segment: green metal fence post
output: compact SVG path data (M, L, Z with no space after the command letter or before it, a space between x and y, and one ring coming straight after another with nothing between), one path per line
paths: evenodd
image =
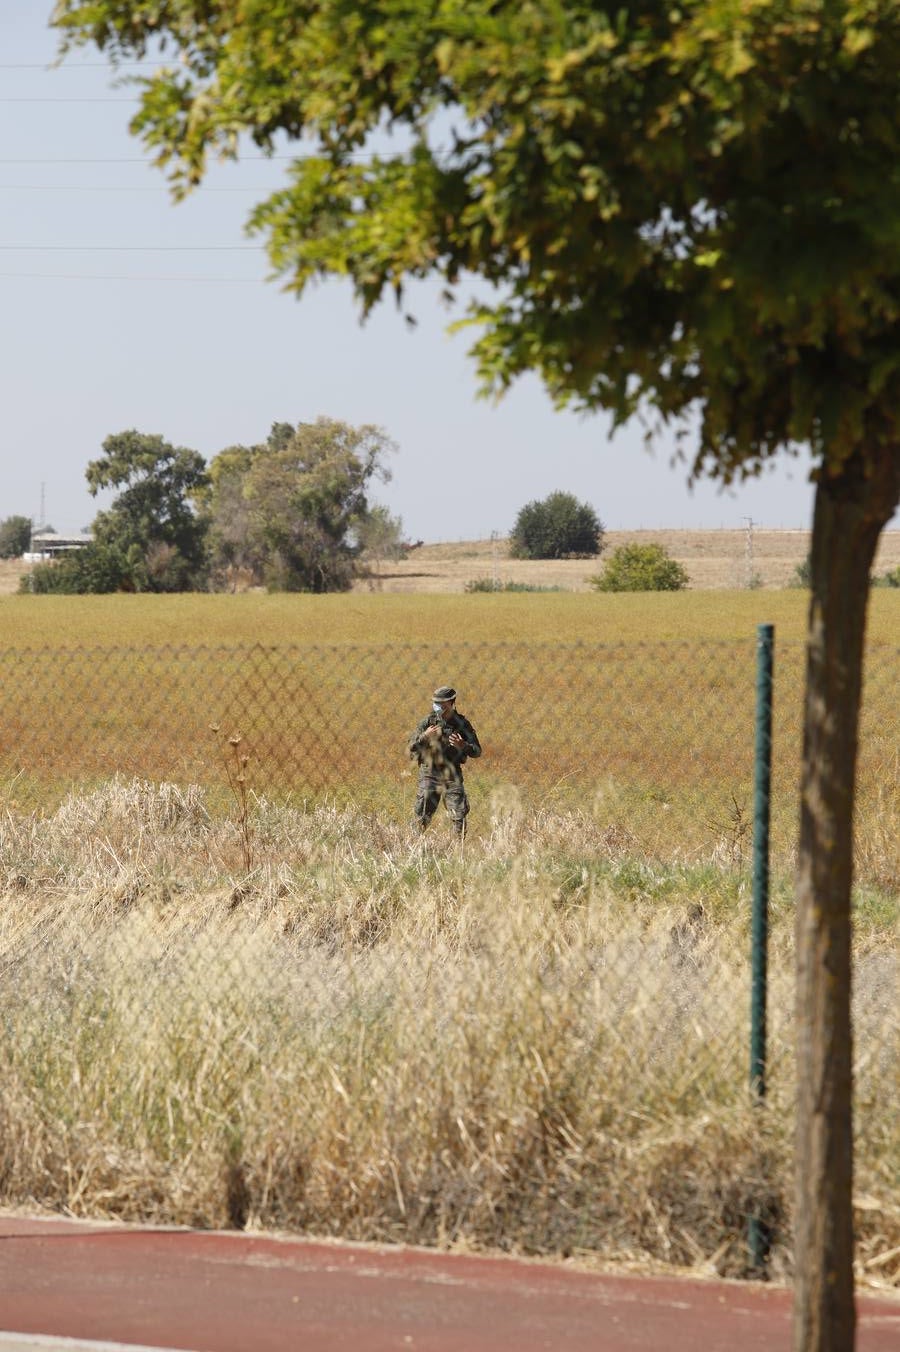
M760 624L757 630L757 673L756 698L752 925L750 1085L757 1102L761 1107L766 1095L766 1030L770 804L774 625ZM770 1237L767 1228L758 1210L750 1216L748 1236L751 1266L759 1271L766 1265Z

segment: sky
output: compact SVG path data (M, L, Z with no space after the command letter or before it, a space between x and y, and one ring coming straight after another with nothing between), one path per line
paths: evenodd
M271 280L263 246L243 232L251 207L281 183L288 163L251 152L237 164L214 166L204 186L180 205L173 202L163 175L127 128L135 94L116 85L110 67L94 49L75 52L54 68L58 45L48 0L1 0L0 37L0 519L20 514L64 532L85 530L110 497L89 495L84 472L108 435L132 428L212 457L227 445L261 443L274 422L307 422L321 416L380 426L398 447L389 459L391 480L373 485L371 497L401 519L406 539L432 542L480 540L510 532L521 506L561 490L592 506L606 529L809 527L813 508L807 456L781 457L763 478L726 490L708 480L690 488L685 465L671 466L675 438L662 435L648 453L643 426L634 421L610 438L609 418L556 410L535 376L522 380L499 402L481 400L466 335L448 335L448 325L462 314L441 304L438 285L418 284L408 301L419 323L412 329L389 301L362 325L348 283L326 282L296 299Z

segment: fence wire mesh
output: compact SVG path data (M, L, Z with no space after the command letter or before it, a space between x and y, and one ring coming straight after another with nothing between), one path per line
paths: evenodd
M801 738L802 645L776 644L772 784L772 930L769 965L769 1096L763 1112L749 1093L750 905L755 645L747 643L427 645L6 651L0 658L2 824L0 828L0 1016L4 1023L0 1197L90 1213L208 1225L261 1225L354 1237L686 1263L732 1273L746 1270L745 1219L755 1213L773 1230L775 1266L790 1267L793 1003L791 890ZM856 828L856 1068L860 1269L886 1282L900 1277L900 1129L883 1086L897 1082L898 650L872 647L867 658ZM485 750L465 768L471 827L460 848L440 815L421 839L411 817L417 777L406 741L440 683L452 682Z

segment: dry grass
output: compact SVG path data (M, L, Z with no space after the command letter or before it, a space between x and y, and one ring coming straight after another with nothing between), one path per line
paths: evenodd
M770 972L770 1096L762 1113L747 1095L748 880L743 870L709 865L663 868L634 858L611 834L599 850L591 823L574 815L522 814L514 797L496 796L488 835L460 855L437 833L422 846L396 826L323 807L308 815L257 801L253 819L255 870L242 875L240 832L210 815L197 791L118 780L88 798L71 798L47 821L7 813L0 826L0 1011L5 1031L0 1098L0 1201L133 1219L274 1228L358 1238L494 1249L637 1265L662 1263L734 1275L745 1271L746 1212L757 1206L774 1227L774 1274L790 1271L792 1056L791 904L785 887L774 888ZM884 1086L897 1078L895 915L859 901L857 931L859 1275L889 1284L899 1277L900 1211L895 1203L899 1121Z

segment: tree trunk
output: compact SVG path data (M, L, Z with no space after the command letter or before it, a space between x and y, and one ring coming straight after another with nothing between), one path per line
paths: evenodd
M851 968L851 902L854 792L869 577L880 533L896 509L900 487L900 450L852 458L838 474L821 480L816 490L811 561L812 591L809 614L796 924L797 1101L794 1352L851 1352L854 1346Z

